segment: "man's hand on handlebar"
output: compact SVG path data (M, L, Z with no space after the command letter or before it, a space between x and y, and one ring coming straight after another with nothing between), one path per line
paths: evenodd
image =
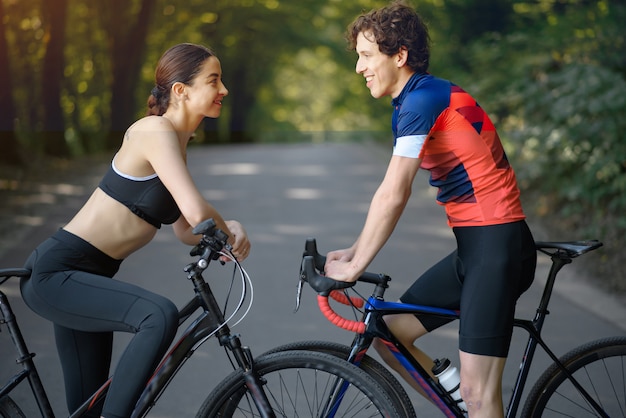
M354 255L354 250L350 248L332 251L327 254L325 268L325 274L326 276L338 281L349 282L355 282L362 272L356 267L351 262Z
M359 277L363 271L354 266L352 262L346 261L335 260L333 261L327 261L325 268L325 275L337 281L348 282L355 282Z
M327 262L338 260L339 261L351 261L354 255L354 250L351 248L345 248L347 249L342 249L329 252L326 257Z

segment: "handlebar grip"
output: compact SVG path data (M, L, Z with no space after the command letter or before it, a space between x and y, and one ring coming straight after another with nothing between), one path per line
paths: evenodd
M314 269L321 272L325 271L326 257L320 254L317 249L316 238L307 238L305 242L305 250L303 254L303 258L312 258ZM390 279L389 277L383 274L364 272L358 279L358 281L374 284L386 284Z
M349 331L354 332L361 334L365 332L365 323L359 321L349 320L340 316L340 315L333 311L329 303L327 296L317 295L318 305L320 310L329 321L333 324L339 327Z
M337 290L331 291L329 296L338 302L350 306L354 306L358 308L362 308L364 304L364 300L362 298L358 297L349 296Z
M304 256L302 270L302 279L308 282L311 287L319 293L327 296L332 290L341 289L354 286L355 283L351 282L340 282L319 274L315 271L314 264L314 256Z
M201 235L199 234L208 235L212 235L213 230L215 229L216 225L215 221L211 218L210 218L201 222L192 229L192 233L195 235Z

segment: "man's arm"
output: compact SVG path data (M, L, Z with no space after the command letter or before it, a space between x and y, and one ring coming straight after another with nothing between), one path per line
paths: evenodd
M327 262L325 269L328 276L340 281L354 281L362 274L391 235L410 197L413 181L421 163L421 159L410 158L397 156L392 156L384 178L372 199L365 224L359 237L353 248L354 254L350 260L331 260Z

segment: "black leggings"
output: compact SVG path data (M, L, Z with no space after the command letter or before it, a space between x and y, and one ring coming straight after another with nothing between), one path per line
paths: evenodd
M80 238L62 229L36 249L26 263L26 267L32 270L31 278L21 281L22 295L28 306L38 314L54 323L55 338L64 376L67 403L70 414L74 411L108 379L114 330L135 334L120 358L102 410L95 410L87 416L93 417L121 418L130 416L139 395L175 336L178 325L178 312L176 306L168 299L131 284L112 279L122 261L111 258Z
M507 357L512 335L515 309L516 303L521 294L529 288L534 278L536 263L536 252L533 237L525 221L499 225L453 228L457 243L457 250L426 271L406 292L400 299L405 303L434 306L460 311L459 338L459 347L462 351L475 354L499 357ZM415 315L429 332L451 321L440 317L424 315Z

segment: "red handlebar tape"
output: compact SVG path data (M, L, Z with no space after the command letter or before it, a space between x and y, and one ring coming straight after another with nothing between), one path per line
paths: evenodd
M339 327L349 331L358 333L362 334L365 330L365 323L359 321L349 320L342 317L332 310L329 304L328 298L327 296L317 295L318 305L320 310L329 321L333 324Z
M338 302L350 306L354 306L357 308L362 308L364 304L364 300L359 297L351 297L353 296L348 297L345 293L337 290L330 291L330 297L331 297Z

